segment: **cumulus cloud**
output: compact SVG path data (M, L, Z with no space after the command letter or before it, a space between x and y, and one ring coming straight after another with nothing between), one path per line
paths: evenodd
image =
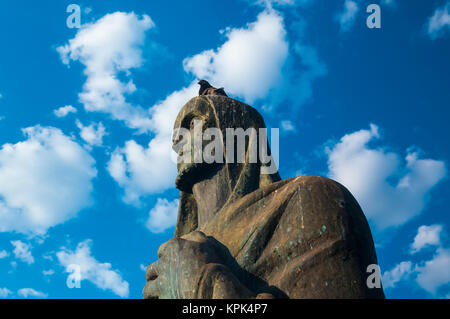
M70 113L77 113L77 109L71 105L67 105L62 107L61 107L55 110L54 111L55 116L60 117L60 118L63 117L67 116Z
M105 128L101 122L97 123L92 123L88 126L84 126L78 119L76 122L77 127L80 129L80 135L83 140L91 146L101 146L103 143L103 137L108 134L107 133Z
M59 262L62 266L66 268L65 272L72 273L73 271L73 265L78 265L80 268L80 272L81 280L87 280L89 281L102 290L110 290L117 295L121 297L128 297L129 293L129 285L127 281L123 280L119 271L112 269L112 265L109 263L101 263L92 256L91 252L92 240L85 240L77 245L76 250L72 251L66 248L63 248L56 254Z
M0 259L1 259L5 258L9 256L9 254L6 250L2 250L1 252L0 250Z
M34 126L23 130L27 140L13 144L4 144L0 150L0 232L14 231L29 234L44 234L48 228L64 222L75 216L77 212L91 204L92 180L97 174L95 167L95 162L88 152L58 129L49 127Z
M11 293L12 295L12 291L6 288L0 288L0 298L7 298Z
M133 140L126 142L125 146L121 148L117 148L113 153L107 167L110 174L119 185L124 188L124 201L128 203L138 204L141 196L158 193L172 187L177 173L176 168L176 162L172 160L174 153L172 149L172 129L177 115L182 106L191 98L196 95L199 87L193 82L190 86L179 91L175 91L162 101L153 106L150 110L151 118L151 129L155 134L153 138L145 148L138 144Z
M337 14L335 18L338 22L340 26L341 31L345 32L350 30L354 23L356 18L356 16L359 10L359 6L358 5L355 1L351 0L345 0L343 9L341 12Z
M33 264L34 262L34 258L31 253L30 248L31 250L31 245L23 242L19 240L15 241L11 241L11 243L14 247L14 248L13 252L15 257L16 258L24 262L29 264Z
M149 217L146 223L147 228L154 233L161 233L168 229L172 227L176 224L179 201L180 200L176 199L171 202L165 199L158 198L155 206L151 209L149 213Z
M198 78L206 79L217 85L224 86L230 94L244 98L249 103L266 96L272 88L277 87L282 78L282 68L288 56L288 43L286 39L286 32L282 16L274 10L266 10L258 15L257 21L249 24L243 28L227 29L226 33L227 41L221 46L215 50L207 50L188 58L183 61L185 71L190 72Z
M174 92L148 110L127 101L127 96L137 90L130 76L133 69L141 67L144 62L142 54L146 32L155 25L148 15L138 16L133 13L116 12L104 16L96 22L84 25L67 44L58 48L63 62L68 65L72 61L80 61L85 67L84 72L87 78L79 98L86 110L108 113L115 119L124 121L128 127L138 129L140 133L149 132L154 133L147 147L141 146L132 139L114 151L108 164L108 171L114 179L124 190L124 202L138 204L141 196L161 192L172 186L176 173L176 165L170 160L172 156L171 141L172 126L179 110L188 99L196 95L197 87L193 84L186 88ZM81 131L80 135L90 145L100 145L105 132L103 124L85 126L78 120L77 125Z
M414 268L412 262L410 261L404 261L397 265L391 270L384 273L383 272L382 280L383 286L385 289L389 288L393 288L399 282L406 279L407 278L414 272Z
M193 74L198 78L203 78L218 86L224 86L229 94L245 99L246 103L263 102L265 110L272 111L282 102L288 100L292 108L300 106L312 96L312 84L315 79L326 74L327 70L326 66L320 61L314 48L306 44L301 37L289 44L283 16L275 10L269 8L259 14L256 21L242 28L227 28L225 32L226 41L216 49L207 50L185 59L183 63L185 71ZM303 25L300 20L299 25Z
M32 288L23 288L18 290L18 295L24 298L29 298L29 297L41 299L47 298L48 295L47 294L36 290Z
M82 91L79 95L79 99L87 111L94 111L110 114L113 119L124 121L128 127L138 129L142 132L147 131L150 125L147 112L141 107L133 105L127 101L127 96L136 91L136 86L130 78L131 70L140 67L144 62L142 55L142 48L144 44L146 32L155 25L149 16L145 15L141 17L133 13L116 12L105 16L95 22L83 25L77 33L75 37L66 44L57 48L63 62L68 65L72 61L78 61L84 65L84 72L87 78Z
M280 124L281 124L281 129L286 132L296 131L296 128L292 121L288 120L282 120Z
M427 28L428 33L431 38L434 39L438 38L444 35L445 31L450 29L450 16L449 12L450 8L450 1L448 1L441 7L436 9L432 16L429 18Z
M450 283L450 249L438 248L436 253L431 260L425 262L424 265L419 265L417 268L418 275L416 281L422 288L426 290L432 294L436 294L437 290L441 287Z
M327 147L329 176L346 186L357 199L366 215L379 231L389 227L401 225L420 214L427 202L430 190L440 182L446 175L446 167L444 162L431 159L419 159L418 154L409 150L405 159L406 165L402 165L401 156L395 153L387 151L383 148L371 148L367 143L380 138L378 126L371 124L369 130L361 130L344 136L332 147Z
M412 279L422 288L434 296L437 296L439 289L446 286L450 283L450 249L446 248L442 246L440 237L442 232L442 225L436 225L426 226L424 225L419 227L411 247L410 253L415 254L420 251L423 247L429 245L437 247L433 256L430 260L423 260L417 263L409 261L404 261L395 266L392 270L386 271L383 275L383 286L386 288L394 288L398 282Z
M416 253L418 252L427 246L441 246L440 236L442 231L442 225L434 225L428 226L424 225L419 227L418 232L414 239L414 241L410 248L411 253Z

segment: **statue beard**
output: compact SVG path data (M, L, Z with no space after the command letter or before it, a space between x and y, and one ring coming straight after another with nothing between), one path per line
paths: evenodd
M181 191L192 194L192 188L196 183L200 182L205 179L211 178L224 164L216 163L209 164L204 162L202 163L191 163L187 164L181 163L178 164L178 174L175 183L176 187Z

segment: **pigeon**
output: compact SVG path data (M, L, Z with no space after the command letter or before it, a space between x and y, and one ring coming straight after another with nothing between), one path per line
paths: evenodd
M200 85L199 93L200 97L202 95L216 95L227 96L227 95L224 90L224 88L214 88L214 87L210 85L210 83L205 80L201 80L197 83Z

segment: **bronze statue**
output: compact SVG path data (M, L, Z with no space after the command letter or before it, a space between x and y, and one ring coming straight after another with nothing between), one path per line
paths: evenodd
M159 260L148 266L146 276L147 282L143 291L144 298L384 298L382 288L369 289L366 284L368 264L378 264L369 225L359 205L347 189L338 183L324 177L304 176L281 180L277 172L270 174L263 174L265 163L249 161L249 150L253 140L249 137L245 142L246 152L245 162L239 163L224 156L224 163L179 163L176 185L180 192L180 202L174 238L161 246L158 251ZM191 99L178 114L174 127L190 129L193 119L202 120L204 131L209 127L216 127L225 135L226 128L266 128L263 119L257 111L250 106L225 96L213 95L202 96ZM179 136L174 135L174 145L179 141Z

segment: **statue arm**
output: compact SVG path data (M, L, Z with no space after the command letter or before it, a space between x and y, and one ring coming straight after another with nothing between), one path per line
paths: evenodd
M199 282L196 298L199 299L241 299L254 298L255 294L245 287L224 264L210 263L212 264L207 264L203 267Z
M272 298L267 294L257 295L244 285L239 280L225 264L214 242L198 230L179 238L174 238L162 245L158 251L159 260L147 267L147 282L143 290L144 298L179 299L235 299L260 298Z

